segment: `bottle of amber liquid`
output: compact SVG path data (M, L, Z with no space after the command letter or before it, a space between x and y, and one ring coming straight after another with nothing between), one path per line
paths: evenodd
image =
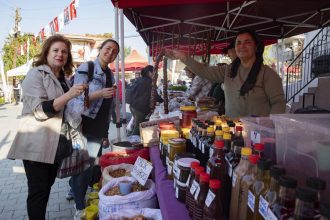
M270 183L270 187L265 193L260 196L259 203L259 209L263 210L261 211L267 213L267 217L263 217L263 219L267 220L271 218L272 217L268 216L269 212L269 208L273 206L277 200L278 199L279 181L280 176L284 175L285 173L285 169L281 167L277 166L272 166L270 170L271 179Z
M297 220L313 220L316 214L314 207L317 195L315 191L306 187L298 187L296 190L296 197L294 213L294 219Z
M196 162L191 162L190 167L191 168L189 177L188 178L187 182L186 199L185 198L186 203L186 207L189 208L189 204L190 204L193 197L192 196L190 193L190 189L192 185L193 181L195 178L195 170L198 166L199 168L199 162L195 161Z
M230 220L237 220L238 209L239 201L239 196L241 189L241 180L246 173L247 173L249 166L249 157L252 153L252 149L247 147L243 147L241 151L241 158L240 162L234 170L233 172L232 181L232 188L230 204Z
M263 158L260 158L257 164L258 168L256 179L254 183L250 186L248 193L248 201L247 216L246 220L262 220L262 217L259 212L259 201L260 195L261 195L266 192L269 188L270 182L270 169L271 161Z
M224 157L225 157L224 152L224 141L222 140L219 141L215 140L213 146L212 145L213 153L213 154L208 161L206 167L206 172L211 175L211 179L218 179L222 181L223 180L222 178L224 175L226 171Z
M195 177L191 185L189 192L186 192L192 195L190 195L191 199L189 199L188 203L188 207L189 215L191 216L193 215L194 201L194 196L198 187L199 187L200 178L200 174L204 172L204 167L199 166L195 168Z
M203 215L205 200L209 189L209 185L210 175L206 173L201 173L200 176L199 186L196 190L194 197L193 219L194 220L201 220L203 219Z
M237 218L237 220L245 220L246 218L247 209L248 197L248 191L250 187L254 182L256 178L257 172L258 169L257 164L259 157L258 155L254 154L253 154L249 156L249 160L250 162L248 170L241 180L241 189L239 193L239 197L238 201L239 201L237 209L238 213Z
M221 196L220 197L221 189L221 181L215 179L211 179L210 182L209 186L209 190L206 198L205 203L203 215L203 220L219 220L223 219L223 214Z

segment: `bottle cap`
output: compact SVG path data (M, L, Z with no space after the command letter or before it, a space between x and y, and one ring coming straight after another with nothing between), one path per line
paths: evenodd
M252 149L248 147L243 147L241 150L241 155L246 156L250 156L252 153Z
M194 106L181 106L180 109L182 111L196 111L196 107Z
M279 180L279 184L282 186L286 187L287 188L296 188L297 184L297 180L289 176L283 175L282 175Z
M267 159L261 158L260 158L257 163L259 169L262 170L269 170L271 165L271 161Z
M222 140L215 140L214 143L214 147L218 149L220 149L224 147L224 141Z
M236 126L236 131L243 131L243 127L241 126Z
M222 122L221 120L216 120L215 123L216 126L221 126Z
M200 175L200 182L209 182L210 178L210 175L204 172L203 171Z
M222 136L223 135L223 131L221 130L216 130L215 133L216 136Z
M249 161L253 164L257 164L257 162L259 159L259 155L255 154L253 154L249 156Z
M214 127L213 126L209 126L208 128L207 126L207 132L209 133L213 133L214 131Z
M317 195L315 191L309 188L305 187L298 187L296 190L296 197L301 200L307 202L315 202L316 200Z
M192 161L194 162L191 162L190 166L192 170L193 168L195 171L195 167L196 169L198 167L200 163L196 161Z
M325 190L326 188L326 181L322 179L315 177L309 177L308 179L307 177L306 184L307 186L315 190Z
M213 189L219 189L221 186L221 181L216 179L211 179L209 182L209 187Z
M222 127L222 131L225 132L230 132L230 128L226 126L227 127Z
M254 150L259 151L264 151L264 144L260 143L256 143L255 145L254 143Z
M227 132L223 133L223 139L227 140L231 140L231 134L229 133L225 133Z
M200 175L201 173L205 171L204 167L200 166L199 166L195 168L195 173L196 175Z
M193 162L197 163L197 167L199 165L199 161L197 159L191 158L181 158L177 160L176 161L178 166L189 168L191 167ZM194 166L196 166L195 164Z
M285 169L283 167L277 166L271 166L270 171L270 175L273 177L277 180L281 177L280 176L285 174Z
M320 207L320 212L323 217L330 219L330 202L321 202ZM210 184L211 182L213 180L210 180Z

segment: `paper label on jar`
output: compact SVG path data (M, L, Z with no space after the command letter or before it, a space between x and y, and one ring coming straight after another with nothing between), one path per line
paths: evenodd
M201 147L202 143L199 139L198 142L198 147L200 151L201 149Z
M186 186L189 186L189 182L190 182L191 175L189 174L186 184Z
M195 180L193 180L190 190L190 192L193 196L196 190L199 185L198 184Z
M167 156L166 161L167 167L167 171L168 175L171 175L172 173L172 164L173 164L169 159Z
M232 187L235 187L237 179L237 175L234 173L233 172L232 179Z
M173 183L173 187L175 190L176 186L176 180L174 178Z
M268 213L267 215L269 203L265 200L263 196L260 196L259 201L259 207L258 209L260 210L258 210L260 214L264 219L268 219Z
M161 152L161 148L162 144L163 143L159 142L159 149Z
M167 144L167 147L168 155L172 154L171 153L171 148L170 144Z
M212 169L208 166L206 166L206 173L209 174L210 174L211 170Z
M210 146L209 153L209 158L211 158L214 152L214 149L211 147Z
M209 189L205 202L205 204L208 208L213 201L215 197L215 194L210 190Z
M228 176L231 177L232 177L233 173L233 167L231 163L229 163L228 166Z
M252 212L254 212L255 201L255 197L251 191L249 189L248 194L248 205Z
M175 187L175 195L177 199L179 198L178 193L178 187Z
M278 219L271 209L268 207L267 212L267 220L278 220Z
M256 131L251 131L251 135L250 136L252 144L259 143L260 143L261 137L260 133Z
M201 143L201 150L204 155L205 152L205 144L203 143Z
M198 197L200 192L200 187L198 184L194 197L194 198L196 201Z

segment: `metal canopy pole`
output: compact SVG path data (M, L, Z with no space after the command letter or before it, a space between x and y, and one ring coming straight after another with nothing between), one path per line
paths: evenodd
M125 66L124 51L125 53L124 46L124 20L123 9L121 9L119 10L120 20L120 36L121 54L121 58L122 56L121 63L121 70L122 96L122 112L123 118L122 123L123 121L123 129L124 139L126 139L127 135L127 129L126 131L127 125L126 116L126 112L125 91ZM120 119L120 114L119 105L118 107L117 120L118 122L118 116Z
M118 14L118 6L116 3L115 10L115 39L118 43L119 41L119 35ZM117 140L120 141L120 135L121 137L120 130L120 117L117 116L116 119L117 136ZM116 97L115 101L116 109L116 113L119 112L119 88L117 85L116 92ZM119 58L117 55L116 62L116 81L119 82ZM124 48L121 48L121 50L124 50Z

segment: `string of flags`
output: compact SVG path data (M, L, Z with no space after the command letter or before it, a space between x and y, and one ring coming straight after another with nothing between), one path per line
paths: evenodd
M74 19L77 18L77 8L79 8L79 0L73 0L70 4L70 5L65 8L62 12L39 31L38 37L41 42L47 37L55 34L60 31L66 26Z

